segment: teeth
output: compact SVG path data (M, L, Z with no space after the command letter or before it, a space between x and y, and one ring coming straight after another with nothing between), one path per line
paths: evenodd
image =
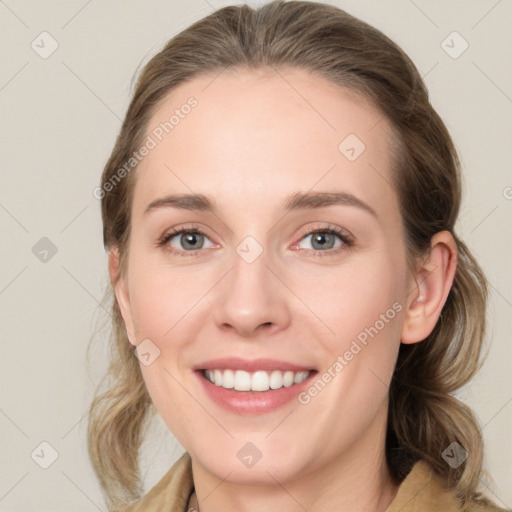
M269 388L269 374L265 371L257 371L252 375L251 380L251 391L267 391Z
M234 389L238 391L267 391L271 389L275 390L283 387L287 387L304 382L310 374L310 371L299 371L299 372L275 370L270 373L262 370L251 373L241 370L232 370L228 369L224 370L214 369L216 370L205 370L204 374L207 379L218 387L223 387L226 389Z
M235 372L234 383L234 389L240 391L251 391L251 375L247 372L238 370ZM220 385L222 386L222 382Z
M270 377L270 381L269 385L271 389L278 389L282 387L283 385L283 379L282 372L278 370L276 370L271 373Z
M283 384L285 387L289 387L293 385L294 383L294 372L290 371L286 371L283 376Z
M218 385L221 385L227 389L231 389L234 388L235 376L233 371L231 370L225 370L223 375L219 370L219 372L222 376L221 383Z

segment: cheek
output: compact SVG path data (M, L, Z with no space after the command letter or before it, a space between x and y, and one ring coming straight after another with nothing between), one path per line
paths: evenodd
M311 309L318 311L318 315L332 332L321 339L326 356L325 370L336 376L332 381L337 383L320 399L332 403L339 403L346 414L359 414L362 421L369 418L385 397L391 380L399 346L403 309L405 279L400 255L389 252L385 254L372 255L358 261L357 265L340 272L334 282L325 287L325 292L312 300Z
M129 277L131 309L137 339L150 338L158 345L171 336L176 326L189 315L194 315L200 307L200 301L211 286L206 273L198 273L178 267L174 268L162 266L161 262L154 265L150 258L133 259L132 262L131 273Z
M393 263L391 258L369 258L364 265L338 276L337 284L328 285L321 298L317 296L311 306L334 333L327 334L320 339L325 356L324 365L318 378L328 380L327 386L313 384L303 397L305 403L310 402L319 422L319 431L327 428L347 434L332 442L339 448L349 439L356 438L372 421L386 399L400 343L401 320L403 312L402 291L405 281L401 277L399 260ZM337 414L331 414L333 407Z
M404 292L405 281L402 276L401 263L398 255L389 252L389 254L371 255L358 259L354 258L354 264L347 265L328 273L323 269L319 269L317 275L311 275L301 283L301 293L310 308L328 328L332 336L326 336L325 339L331 339L329 352L339 351L344 348L344 344L355 338L361 333L364 338L365 329L375 325L379 331L398 331L398 310L402 309L401 303Z

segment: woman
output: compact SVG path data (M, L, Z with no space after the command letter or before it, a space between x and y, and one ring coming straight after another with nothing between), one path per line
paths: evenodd
M254 10L247 6L222 8L177 35L144 67L99 189L113 292L114 353L109 372L111 386L91 403L88 450L111 510L290 511L500 510L476 491L482 464L482 436L471 410L451 395L477 372L482 341L487 290L483 272L454 230L460 202L459 162L450 135L430 104L424 84L411 60L382 33L335 7L318 3L277 1ZM156 410L187 452L143 498L137 457L147 420Z

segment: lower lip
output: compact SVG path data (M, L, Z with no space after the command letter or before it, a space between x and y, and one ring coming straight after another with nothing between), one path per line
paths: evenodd
M206 379L200 371L195 371L196 374L209 397L217 404L226 410L242 414L261 414L271 412L289 403L309 385L316 372L312 370L308 377L304 382L275 390L271 389L265 392L251 391L238 391L217 386Z

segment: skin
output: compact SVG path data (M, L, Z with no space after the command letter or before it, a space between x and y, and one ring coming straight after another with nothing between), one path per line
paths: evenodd
M148 134L193 95L199 103L138 165L133 202L127 264L121 274L117 249L110 251L110 273L131 344L136 345L148 338L161 352L150 366L140 365L145 382L159 414L192 458L193 477L201 511L319 510L385 511L399 487L389 476L384 449L389 387L400 343L420 343L434 328L453 281L457 252L453 237L446 231L433 236L429 257L420 259L414 271L408 268L398 199L392 186L392 132L386 119L369 102L321 78L297 69L279 70L240 70L198 77L174 90L156 110L147 129ZM260 415L235 414L219 407L206 396L191 368L199 362L219 357L270 358L280 359L318 369L320 374L334 363L364 328L373 325L396 302L402 309L306 406L294 401L275 411ZM334 191L348 192L373 207L377 217L352 205L335 205L284 212L282 203L292 192ZM165 207L143 213L151 202L177 192L211 195L219 208L216 213ZM177 234L171 243L179 253L171 253L156 242L172 228L191 224L206 235L203 248L190 257ZM328 224L352 235L355 245L346 247L337 236L334 249L315 249L308 234ZM367 147L352 163L337 148L347 134L355 134ZM235 250L249 234L264 251L253 263L246 263ZM247 469L236 454L249 441L262 452L261 461Z

